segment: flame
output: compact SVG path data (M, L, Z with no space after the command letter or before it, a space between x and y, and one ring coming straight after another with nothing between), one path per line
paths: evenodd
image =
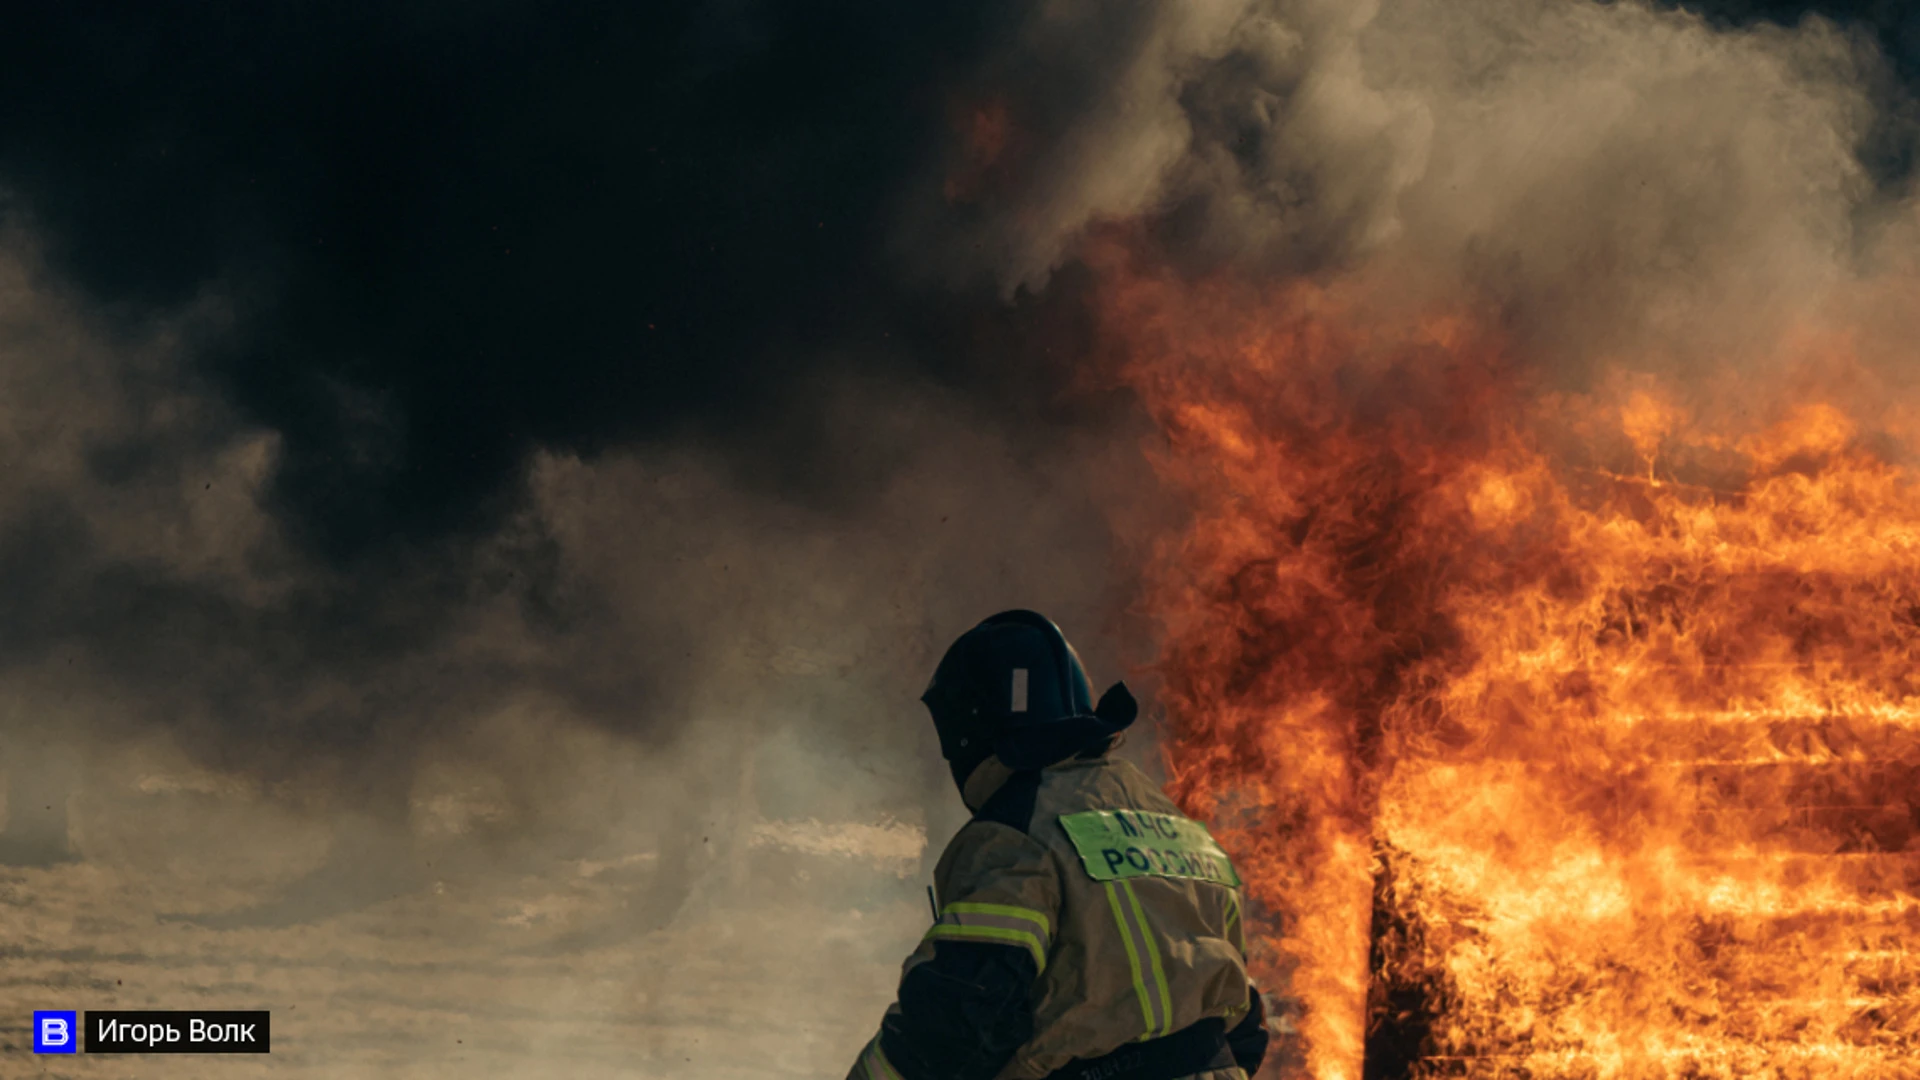
M1915 1076L1920 1055L1920 490L1900 439L1805 391L1782 396L1759 421L1729 407L1704 417L1658 380L1617 376L1580 395L1549 390L1480 312L1396 316L1362 285L1181 283L1112 248L1098 255L1103 333L1160 427L1154 467L1190 500L1191 524L1156 552L1148 599L1164 630L1165 754L1175 798L1215 825L1249 883L1258 979L1293 1002L1300 1056L1282 1070L1332 1080L1377 1076L1594 1077Z

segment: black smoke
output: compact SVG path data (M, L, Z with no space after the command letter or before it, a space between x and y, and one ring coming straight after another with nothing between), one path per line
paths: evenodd
M793 404L824 365L903 364L912 376L976 385L985 378L953 337L978 332L940 306L892 287L898 268L877 257L890 203L946 132L943 86L969 67L1009 17L1007 3L787 5L744 1L694 4L38 4L14 14L0 57L0 173L11 215L41 236L53 272L123 319L171 309L211 289L234 297L235 327L193 358L247 419L282 433L286 440L274 504L312 548L335 560L494 523L500 491L532 446L587 451L640 440L703 438L743 451L774 446L788 460L814 436ZM830 451L778 469L780 481L831 486Z
M746 454L781 486L832 487L841 450L795 414L794 396L826 365L880 364L1030 409L1053 389L1042 349L1010 361L1026 326L982 297L904 288L886 242L895 204L953 138L954 95L1035 5L993 2L778 4L759 1L546 5L500 0L481 3L326 4L80 3L29 5L11 14L0 56L0 172L9 220L32 226L55 273L117 319L134 320L216 289L234 298L235 325L192 358L245 417L285 436L274 504L310 547L334 559L492 524L502 508L497 496L532 446L594 451L639 440L705 439ZM1793 24L1814 13L1853 27L1884 49L1903 82L1920 75L1920 13L1892 0L1800 4L1694 0L1683 5L1726 25ZM954 347L997 319L1014 325L987 348Z
M1018 433L1071 424L1079 406L1061 396L1077 326L1071 303L999 304L993 297L906 288L885 241L895 202L949 133L950 88L1014 17L1008 3L786 5L738 3L53 4L13 12L0 52L0 178L6 225L33 242L39 285L69 299L92 334L130 344L196 304L219 312L174 345L180 362L154 379L191 387L221 407L187 428L128 422L88 435L85 482L125 495L173 485L183 456L254 429L279 440L260 498L302 572L264 603L186 577L165 560L120 558L57 486L36 491L7 516L0 554L10 604L0 630L10 664L56 663L63 649L90 655L139 702L124 711L205 735L204 753L287 773L319 754L387 752L521 680L554 686L586 713L632 727L673 711L673 668L710 612L656 612L640 627L566 581L539 527L516 529L531 453L596 456L621 447L683 448L718 462L734 484L829 513L855 514L904 457L896 401L877 396L866 416L825 384L843 376L930 388ZM430 661L489 598L510 600L550 655L508 664L484 650ZM322 677L357 687L325 705L292 707ZM663 586L661 605L701 603Z
M867 622L902 605L928 614L847 662L905 707L942 637L1061 580L1063 604L1125 603L1124 573L1108 588L1102 494L1073 476L1046 487L1059 447L1128 421L1125 401L1087 394L1072 376L1087 339L1083 273L1070 252L1081 206L1065 206L1060 243L1007 294L1001 274L926 272L973 238L964 227L921 253L911 224L948 212L941 184L972 110L1004 80L1048 107L1015 98L1017 136L1070 132L1118 78L1107 58L1152 42L1171 8L1120 4L1055 67L1017 46L1043 5L1002 0L829 4L432 2L243 4L162 2L20 5L0 35L0 213L58 327L83 327L93 352L168 355L167 364L114 368L115 404L74 429L81 446L22 486L0 514L0 672L45 683L73 664L113 699L102 725L174 732L211 766L283 778L313 773L392 810L422 744L530 686L607 725L657 738L686 727L700 659L739 640L739 611L820 571L833 557L769 558L838 534L881 581L863 604L814 604L823 625ZM1188 163L1193 187L1232 194L1226 174L1297 179L1309 219L1328 190L1367 187L1369 198L1275 237L1315 237L1311 260L1336 261L1404 188L1398 152L1356 138L1303 162L1273 138L1255 163L1235 137L1244 73L1230 65L1167 102L1198 117L1219 173ZM1920 75L1915 15L1891 2L1822 5L1688 4L1726 27L1834 18L1891 58L1874 89L1882 108L1861 152L1889 188L1906 182L1904 88ZM174 491L188 520L236 474L254 435L272 440L245 538L223 523L217 561L196 532L161 554L127 539L172 535L126 508ZM625 489L644 509L603 518L538 503L568 468L629 453L698 466L638 470ZM879 527L870 512L905 474L926 496ZM723 558L700 521L725 521L764 542ZM1010 237L1028 226L987 193L976 213ZM1149 205L1176 240L1195 203ZM1252 80L1276 94L1298 73L1280 67ZM875 557L924 548L910 573ZM66 356L18 334L19 355ZM823 630L788 627L796 648Z

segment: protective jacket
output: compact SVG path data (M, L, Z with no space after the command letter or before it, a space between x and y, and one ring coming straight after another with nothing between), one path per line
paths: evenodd
M905 963L897 1000L848 1076L852 1080L1242 1080L1258 1067L1268 1041L1261 1004L1246 975L1238 877L1202 825L1185 817L1136 767L1100 753L1018 773L991 757L968 778L962 793L975 815L946 848L934 874L939 917Z

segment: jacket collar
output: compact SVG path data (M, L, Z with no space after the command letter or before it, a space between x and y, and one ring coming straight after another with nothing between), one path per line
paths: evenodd
M996 756L990 756L971 772L961 790L963 801L969 810L978 812L1012 775L1013 771Z
M969 810L977 813L1016 772L995 756L990 756L969 775L961 793L963 801ZM1048 767L1047 771L1080 767L1094 767L1107 763L1107 755L1103 754L1087 758L1075 757Z

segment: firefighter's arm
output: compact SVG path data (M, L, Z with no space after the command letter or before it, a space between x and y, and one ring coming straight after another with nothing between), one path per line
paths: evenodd
M1237 1010L1228 1014L1227 1019L1231 1029L1227 1035L1229 1048L1237 1063L1249 1078L1255 1074L1264 1060L1270 1039L1264 1000L1257 986L1248 982L1248 1001L1243 1013ZM1226 937L1244 960L1248 954L1241 914L1241 900L1238 889L1227 891Z
M1032 1034L1031 989L1046 965L1058 919L1061 884L1046 848L1014 827L976 820L960 831L943 862L939 918L906 963L896 1002L849 1074L849 1080L991 1080Z
M1249 1078L1255 1074L1264 1060L1271 1035L1266 1026L1266 1015L1263 998L1257 987L1249 982L1248 989L1249 1001L1245 1014L1227 1035L1229 1048L1236 1062Z

